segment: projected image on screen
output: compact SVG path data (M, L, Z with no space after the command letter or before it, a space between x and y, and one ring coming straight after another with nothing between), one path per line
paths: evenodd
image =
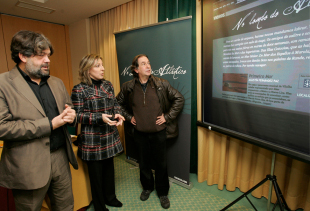
M223 91L235 92L242 93L247 93L247 82L248 74L239 74L227 73L223 73Z
M215 126L253 138L254 142L258 140L265 144L293 153L296 157L301 153L301 158L310 161L309 119L310 113L310 8L309 1L292 0L288 1L278 0L223 0L219 1L204 1L203 8L203 101L203 122Z

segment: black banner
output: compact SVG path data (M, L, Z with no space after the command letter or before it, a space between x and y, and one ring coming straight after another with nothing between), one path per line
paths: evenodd
M190 151L191 115L191 22L192 18L186 17L156 24L115 34L120 78L121 84L134 78L131 73L130 66L133 58L139 54L144 54L148 55L152 68L152 75L165 79L185 97L185 104L182 113L178 116L179 128L179 136L175 139L167 140L168 166L168 175L175 180L189 186ZM136 161L137 157L136 148L132 137L125 133L126 145L126 154L128 159Z

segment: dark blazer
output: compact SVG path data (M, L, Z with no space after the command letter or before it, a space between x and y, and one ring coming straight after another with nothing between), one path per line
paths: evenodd
M47 184L50 174L51 167L50 156L50 138L51 130L49 121L41 105L32 90L27 83L16 67L10 71L0 75L0 140L4 141L3 151L0 162L0 186L12 189L37 189L42 187ZM65 108L65 104L73 106L63 82L58 78L51 76L47 82L55 98L59 112L60 114ZM63 128L66 139L66 146L69 161L76 170L79 167L71 145L71 138L65 124Z

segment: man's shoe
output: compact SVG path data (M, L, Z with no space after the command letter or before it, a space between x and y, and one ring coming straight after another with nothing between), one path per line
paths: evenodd
M160 199L161 205L164 209L168 209L170 206L170 202L167 196L160 196Z
M110 206L117 207L121 207L124 205L116 198L114 199L110 202L105 203Z
M142 201L146 201L149 197L152 191L150 190L143 190L140 196L140 198Z

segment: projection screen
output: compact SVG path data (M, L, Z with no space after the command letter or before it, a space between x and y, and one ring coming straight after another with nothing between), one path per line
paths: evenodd
M217 1L211 0L203 0L202 60L203 66L202 85L203 113L201 125L208 128L298 159L309 162L310 158L309 124L310 120L310 81L310 0L221 0Z

